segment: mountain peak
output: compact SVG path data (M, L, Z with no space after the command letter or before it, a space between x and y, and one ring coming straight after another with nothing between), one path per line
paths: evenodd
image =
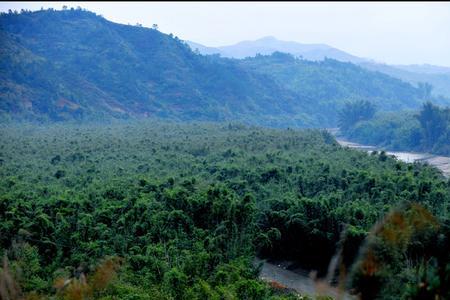
M263 37L259 39L255 40L258 41L279 41L276 37L272 36L267 36Z
M269 55L277 51L291 54L296 57L301 57L308 60L317 61L323 60L327 57L346 62L352 62L357 63L365 60L325 44L310 44L293 41L288 41L280 40L273 36L265 36L255 40L248 40L242 41L233 45L224 46L215 48L215 51L225 57L239 58L252 57L258 54ZM209 54L206 50L202 53Z

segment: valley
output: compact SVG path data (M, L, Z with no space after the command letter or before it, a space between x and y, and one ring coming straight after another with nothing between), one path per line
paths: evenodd
M205 3L168 3L127 3L111 18L116 3L93 3L104 10L66 7L31 10L5 9L18 3L0 4L0 228L0 300L322 300L345 299L377 300L408 299L450 299L450 69L428 64L381 64L322 43L298 43L269 36L220 47L207 47L168 32L170 22L183 35L197 26L213 40L245 35L260 18L245 18L245 24L234 32L230 29L244 19L228 18L220 31L211 33L224 12L208 14L198 8ZM123 22L133 12L145 15L145 25ZM286 22L271 23L264 18L266 35ZM380 37L365 42L376 41L380 51L392 49ZM358 39L348 39L355 45L382 25L378 24ZM177 14L175 19L166 17L184 5L195 5ZM312 20L305 26L286 26L283 32L311 27ZM270 15L290 3L277 3ZM333 24L324 34L337 28L346 22ZM286 18L304 10L285 11Z

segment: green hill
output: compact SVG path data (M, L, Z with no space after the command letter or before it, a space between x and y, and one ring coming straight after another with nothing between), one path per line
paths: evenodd
M354 64L330 59L315 62L296 58L289 54L276 52L269 56L258 56L241 60L244 66L260 74L269 75L275 79L277 83L296 94L300 99L310 99L316 105L316 110L321 112L321 116L325 116L328 120L332 117L332 124L336 121L336 110L341 109L343 104L348 101L367 99L383 111L396 111L403 108L417 107L422 101L420 93L408 83L381 73L368 71Z
M387 76L365 70L351 64L328 60L324 62L313 62L298 60L276 53L272 55L242 61L211 56L203 56L191 51L190 47L176 37L162 33L154 29L113 23L93 13L80 9L72 9L63 11L45 10L30 12L2 14L0 18L0 117L2 121L15 120L59 121L64 120L93 120L117 118L158 118L176 120L226 121L231 120L268 126L335 126L336 108L343 102L351 99L364 97L378 104L382 110L393 110L418 107L421 103L419 90L410 85Z

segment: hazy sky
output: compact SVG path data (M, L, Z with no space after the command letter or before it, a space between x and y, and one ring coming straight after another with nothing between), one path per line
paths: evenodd
M50 7L58 9L65 5L72 7L80 6L95 12L114 22L135 24L140 23L149 28L154 23L158 24L161 32L172 33L182 39L188 39L209 46L218 46L231 44L244 40L253 40L265 36L274 36L282 40L289 40L304 43L325 43L355 55L393 64L420 64L425 63L450 66L450 2L361 2L357 3L321 2L221 2L215 3L193 2L66 2L1 2L0 9L4 11L24 8L32 10Z

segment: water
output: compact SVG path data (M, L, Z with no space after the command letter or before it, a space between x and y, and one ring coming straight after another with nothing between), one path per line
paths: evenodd
M427 153L406 152L396 151L386 151L386 154L395 156L397 159L408 163L419 162L427 163L434 166L440 170L441 170L445 177L450 177L450 157L443 156L439 156ZM340 139L337 139L337 141L340 145L351 148L364 150L370 152L384 150L373 146L364 145Z

